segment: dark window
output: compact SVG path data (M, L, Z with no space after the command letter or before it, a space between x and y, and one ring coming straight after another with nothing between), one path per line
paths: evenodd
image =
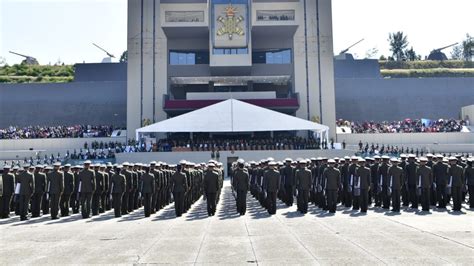
M213 50L213 54L216 55L229 55L244 54L248 54L248 48L214 48Z
M209 52L205 51L170 51L169 54L169 64L172 65L186 65L205 64L209 64Z
M291 49L281 49L277 50L254 51L252 54L252 62L255 64L291 64L292 60Z

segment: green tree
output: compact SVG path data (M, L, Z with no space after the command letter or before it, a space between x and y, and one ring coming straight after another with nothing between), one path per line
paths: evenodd
M462 42L463 52L463 59L467 61L472 61L474 54L474 38L472 37L468 34L466 34L466 39Z
M124 63L128 62L128 51L124 51L121 56L119 62Z
M405 50L409 44L407 36L402 32L400 30L399 32L391 33L389 35L389 39L388 39L390 46L390 51L392 51L393 58L397 61L401 61L405 59Z
M421 60L421 56L416 54L416 53L413 48L412 46L410 49L408 49L404 52L407 60L410 61L412 61Z
M463 60L463 47L461 43L460 45L453 46L453 49L451 53L451 59L456 60Z

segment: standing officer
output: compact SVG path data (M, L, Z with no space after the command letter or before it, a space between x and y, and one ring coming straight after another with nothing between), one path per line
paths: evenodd
M382 187L381 194L382 204L382 208L385 209L389 209L390 205L390 197L389 193L390 179L388 172L389 168L389 159L391 159L387 156L382 156L382 162L378 169L377 177L379 180L378 185Z
M246 199L247 193L249 189L250 184L249 183L249 175L248 171L244 168L244 162L241 158L238 160L237 169L234 170L233 177L233 188L236 190L237 194L237 198L236 202L237 208L237 212L241 215L245 215L246 211Z
M3 171L2 178L3 192L2 199L0 203L2 205L0 208L1 212L0 213L1 218L6 219L4 218L9 218L11 201L15 188L14 186L15 182L15 178L13 174L8 171L10 171L10 167L9 165L5 165Z
M34 183L33 168L32 166L27 170L23 171L20 175L18 181L19 186L20 184L19 199L19 207L20 219L21 221L28 220L27 216L28 214L28 205L30 201L31 195L33 194L34 190Z
M99 213L99 209L101 208L100 203L101 196L104 190L104 177L103 173L99 171L100 165L95 163L94 168L95 178L95 182L96 188L93 194L92 201L92 216L98 215Z
M292 160L293 159L287 158L285 160L285 165L282 171L283 179L283 183L285 190L285 202L287 206L292 206L293 204L294 198L293 193L294 195L295 184L294 171L294 167L291 166Z
M420 165L417 172L417 176L419 177L418 183L418 187L421 188L421 196L422 210L425 211L429 211L430 207L430 190L433 183L433 176L431 168L426 165L428 161L428 159L424 157L420 158Z
M389 169L388 171L388 175L390 179L389 184L389 188L391 189L392 205L392 211L395 212L400 212L400 202L401 190L403 186L405 177L404 176L404 170L399 166L399 162L397 158L392 158L391 161L392 165Z
M432 168L434 181L436 185L436 196L438 203L437 207L440 208L446 208L447 200L447 196L446 189L448 181L448 172L449 166L445 163L443 161L443 156L440 154L436 156L438 160L437 161L433 166Z
M48 189L47 193L49 194L50 205L51 211L51 219L58 219L59 203L60 198L64 188L64 178L63 173L60 169L61 163L57 162L53 164L54 168L52 172L48 176Z
M41 165L36 165L34 175L35 189L34 193L32 197L32 204L31 206L32 218L39 217L40 217L41 213L41 207L43 196L46 190L46 176L43 172L42 174L43 166Z
M279 171L276 170L276 162L272 161L268 163L269 169L265 172L263 177L264 187L266 191L267 195L267 204L268 212L271 216L272 215L276 213L276 199L278 190L280 186L280 175Z
M187 186L187 182L185 174L182 171L182 166L177 164L176 169L176 170L171 177L171 189L173 193L175 204L175 209L176 215L177 217L181 217L184 209L184 196L185 190L186 192L188 188Z
M112 196L112 200L114 211L115 217L121 217L122 209L122 198L124 193L126 189L126 180L125 176L121 174L122 166L118 165L115 169L115 173L112 175L111 180L111 189L110 189Z
M458 164L457 163L457 159L454 157L450 157L449 160L450 165L448 173L449 177L450 175L450 180L448 186L451 187L451 193L453 200L453 206L452 210L455 211L461 211L462 195L462 189L464 185L464 175L463 168Z
M295 177L296 185L298 191L297 204L297 210L303 214L306 214L308 210L309 192L311 190L312 180L312 174L310 170L306 168L306 164L307 164L306 160L299 161L300 166L296 173Z
M331 159L329 160L328 161L328 167L324 170L323 177L324 178L326 187L325 186L328 209L330 213L335 213L336 211L337 199L338 188L339 189L341 182L341 174L339 170L334 167L336 162L332 159Z
M401 195L403 206L407 207L409 206L409 202L408 189L406 185L406 168L407 163L406 161L407 155L405 154L401 154L400 157L401 161L400 161L399 165L402 169L404 171L405 181L404 181L405 183L401 184L402 186L401 191Z
M145 171L145 172L141 177L142 179L140 192L142 197L143 197L144 209L145 217L150 217L152 204L152 196L155 192L155 181L154 177L152 173L150 173L150 166L148 165L144 165L143 167Z
M64 174L64 190L62 196L61 195L60 206L61 215L62 217L66 216L69 216L69 212L70 202L71 195L74 190L74 176L72 172L70 171L71 165L67 163L64 167L63 176Z
M91 203L92 199L92 195L94 192L96 187L95 178L95 174L90 168L91 161L88 160L84 162L84 166L83 170L79 174L78 179L79 183L78 192L80 193L81 203L81 209L83 219L90 217Z
M370 189L371 179L371 169L365 166L366 160L361 158L357 161L359 161L359 166L356 171L356 176L354 182L354 195L361 194L355 197L357 201L354 205L360 205L360 209L362 213L366 213L368 208L368 194Z
M374 206L376 207L380 207L381 205L381 188L379 185L379 181L378 170L380 162L380 156L377 155L373 157L374 161L370 168L371 170L371 188L372 195L374 198Z
M42 211L42 214L45 215L49 214L50 212L49 196L47 192L48 188L47 189L48 177L51 172L52 172L53 168L52 166L47 166L45 167L44 168L44 173L46 178L45 181L45 192L43 195L42 203L41 207Z
M129 168L130 164L128 162L124 162L123 164L122 173L125 177L126 179L126 190L123 195L122 204L122 215L128 214L129 210L131 212L132 208L129 209L129 197L131 197L131 193L133 188L132 179L132 174L130 170L129 172Z
M208 216L213 216L215 215L216 207L216 196L217 192L219 189L219 175L214 169L215 166L213 162L208 164L208 169L203 178L203 188L204 192L206 195Z
M474 173L473 158L468 158L467 161L467 166L466 166L464 174L467 186L467 190L469 194L469 208L474 208Z
M104 181L103 186L103 190L100 196L100 204L99 213L104 213L107 209L107 197L109 189L109 183L110 183L108 171L107 173L106 169L106 165L102 164L101 164L99 168L99 170L102 174L104 179L102 180Z
M418 209L418 200L419 202L417 191L418 176L417 175L418 169L418 165L415 160L416 158L414 154L409 154L408 157L408 163L405 170L406 174L408 190L409 199L411 203L411 208L416 209Z

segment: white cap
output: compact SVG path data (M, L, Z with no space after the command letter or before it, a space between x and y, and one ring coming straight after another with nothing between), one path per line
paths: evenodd
M56 167L57 166L61 166L61 163L60 162L56 162L52 165Z
M87 160L83 162L85 163L83 164L89 164L93 163L89 160Z

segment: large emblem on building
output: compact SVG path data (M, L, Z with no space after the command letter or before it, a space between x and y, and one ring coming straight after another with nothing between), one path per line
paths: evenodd
M240 48L247 47L248 37L248 14L247 5L243 4L215 4L213 7L213 19L212 32L214 47L217 48Z
M227 35L229 40L233 39L234 34L241 36L245 36L245 32L243 26L241 26L241 22L244 21L244 17L241 15L237 15L238 11L236 7L232 6L232 4L228 4L230 5L225 8L225 16L218 16L217 19L218 22L221 23L221 27L216 31L217 36Z

